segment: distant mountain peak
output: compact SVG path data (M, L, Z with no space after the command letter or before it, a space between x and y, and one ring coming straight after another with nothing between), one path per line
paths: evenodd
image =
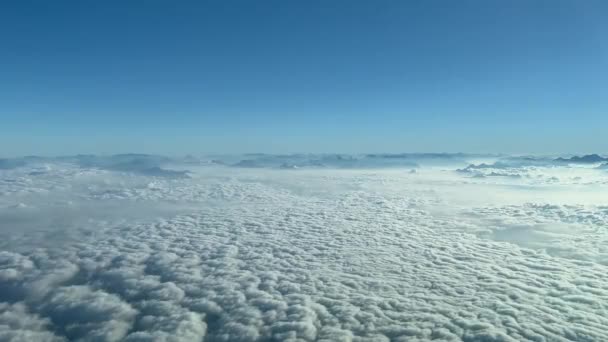
M574 156L570 158L559 158L555 159L555 161L560 162L581 163L596 163L608 161L608 158L605 158L597 154L588 154L590 155L578 156Z

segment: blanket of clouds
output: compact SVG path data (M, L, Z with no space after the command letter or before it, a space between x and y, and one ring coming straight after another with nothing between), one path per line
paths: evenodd
M309 155L252 155L173 158L131 154L114 156L26 157L0 160L0 341L505 341L608 341L608 182L607 159L600 156L517 157L500 155L428 154Z

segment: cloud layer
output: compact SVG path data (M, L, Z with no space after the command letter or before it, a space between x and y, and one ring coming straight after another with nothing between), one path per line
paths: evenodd
M475 162L464 159L463 166L423 167L411 174L409 165L402 168L285 170L231 167L197 161L188 162L189 178L87 166L75 161L48 160L0 170L0 341L266 341L281 340L304 341L601 341L608 340L608 206L602 196L608 188L605 171L590 167L522 165L472 167L468 170L502 170L522 177L487 176L482 178L454 170Z

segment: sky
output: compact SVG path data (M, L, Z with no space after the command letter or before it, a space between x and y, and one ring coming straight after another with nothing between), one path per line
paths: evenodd
M608 153L608 40L608 2L599 0L479 1L339 1L61 1L0 1L0 156L135 152L173 154L262 152L275 153L304 152L414 152Z

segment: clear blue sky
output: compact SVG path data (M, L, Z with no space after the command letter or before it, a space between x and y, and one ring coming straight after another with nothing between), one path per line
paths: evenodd
M302 1L288 0L266 1L127 1L9 1L0 1L0 155L141 152L155 152L169 154L220 152L361 152L436 151L545 153L574 152L608 152L608 1L579 0L379 1Z

